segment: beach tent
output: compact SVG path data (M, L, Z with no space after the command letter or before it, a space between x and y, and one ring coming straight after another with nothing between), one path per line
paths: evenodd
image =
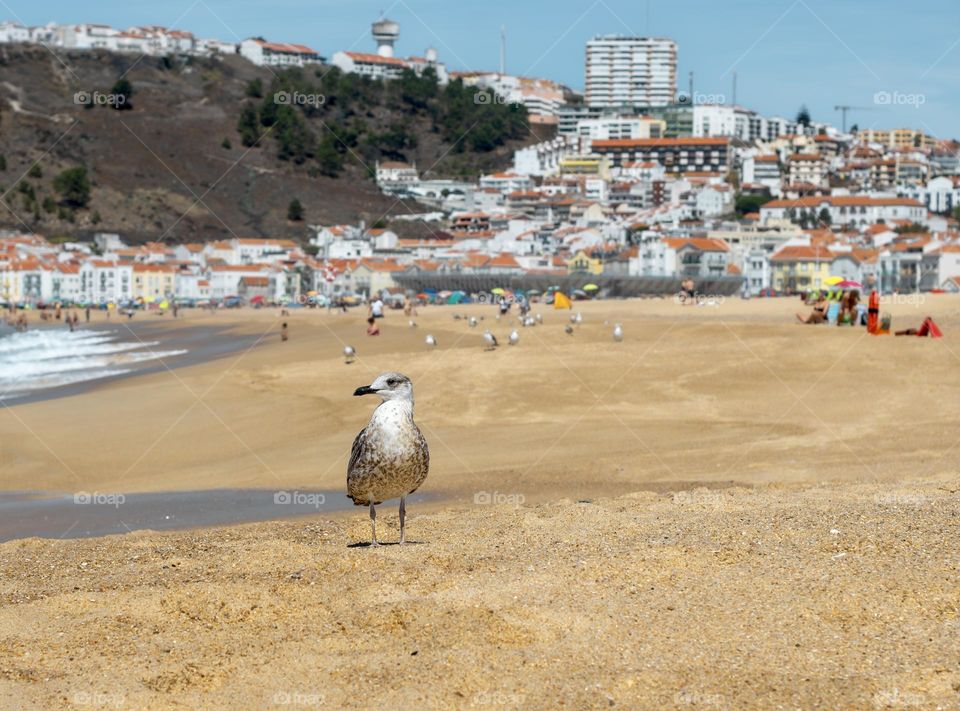
M561 309L572 309L572 303L569 297L558 290L554 295L554 308L558 310Z

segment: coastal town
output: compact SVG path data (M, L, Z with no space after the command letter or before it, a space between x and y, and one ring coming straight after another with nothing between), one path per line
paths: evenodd
M91 242L9 231L0 236L0 299L7 304L62 302L97 304L176 300L186 303L325 301L345 297L360 299L429 282L442 288L453 277L476 276L487 286L532 276L598 283L646 279L644 286L617 294L675 292L681 280L694 279L727 293L755 297L817 290L835 275L886 293L960 291L960 142L934 137L920 128L862 129L846 126L850 106L841 106L842 126L813 120L804 108L793 118L763 116L724 97L697 93L692 74L686 91L678 89L676 42L667 38L604 36L587 41L583 95L550 80L507 75L502 57L500 71L449 71L434 49L404 60L394 55L401 25L382 17L371 25L372 52L332 51L331 66L379 81L392 81L408 70L422 76L429 68L440 84L458 80L475 89L474 101L523 104L529 122L552 137L515 150L511 167L470 180L425 176L414 163L384 160L371 167L378 189L404 208L370 223L305 225L297 238L227 233L213 242L146 241L134 234L97 233ZM35 43L60 51L109 51L147 54L239 55L258 65L283 68L326 63L325 57L310 47L251 38L236 43L196 39L190 32L154 27L119 30L103 25L57 25L29 28L8 22L0 24L0 43ZM911 98L882 92L873 98L879 107ZM427 227L414 237L400 227L405 222Z

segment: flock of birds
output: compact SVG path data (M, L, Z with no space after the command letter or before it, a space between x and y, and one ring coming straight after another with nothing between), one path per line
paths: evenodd
M543 316L538 313L533 315L522 315L519 319L520 327L528 328L543 324ZM492 351L498 348L500 344L493 332L489 328L483 331L484 350ZM577 312L570 315L570 322L564 326L565 333L572 336L575 332L575 327L579 327L583 321L583 313ZM466 316L459 314L453 314L453 320L466 320L470 328L475 328L485 317ZM346 364L352 364L357 356L356 349L350 345L345 345L343 351ZM624 337L623 329L621 323L615 323L612 332L613 342L622 342ZM507 343L511 346L517 345L520 340L520 332L514 327L509 333ZM425 338L425 343L428 348L436 348L439 340L432 334L428 333ZM412 319L408 321L409 328L418 328L418 324ZM501 322L501 315L497 314L496 320ZM608 326L608 321L603 323Z

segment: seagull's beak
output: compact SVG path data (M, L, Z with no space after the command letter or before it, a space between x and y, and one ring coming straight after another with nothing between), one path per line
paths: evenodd
M368 394L372 394L378 392L377 390L372 388L369 386L363 386L356 389L353 394L355 396L362 396Z

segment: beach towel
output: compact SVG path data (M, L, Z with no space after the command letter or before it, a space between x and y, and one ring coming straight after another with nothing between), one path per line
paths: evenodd
M828 307L827 314L827 322L832 325L836 325L837 323L841 307L841 305L837 302L831 302Z

